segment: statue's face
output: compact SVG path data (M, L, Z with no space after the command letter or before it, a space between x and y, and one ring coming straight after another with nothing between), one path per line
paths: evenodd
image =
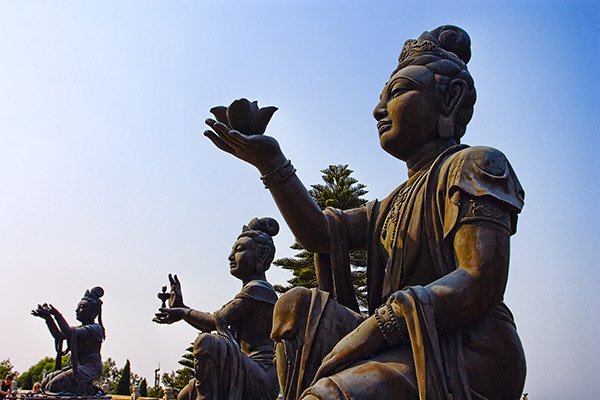
M257 266L259 262L259 251L260 247L251 237L242 237L234 243L231 253L228 258L230 262L230 273L234 276L240 279L243 279L257 273Z
M433 73L427 67L416 65L410 65L396 72L385 86L381 95L381 99L373 113L377 123L381 147L391 155L405 161L413 155L425 144L438 138L438 124L440 113L435 94L435 81Z
M94 319L95 317L93 310L93 308L87 301L83 300L81 301L80 301L76 309L76 318L81 322L86 322Z

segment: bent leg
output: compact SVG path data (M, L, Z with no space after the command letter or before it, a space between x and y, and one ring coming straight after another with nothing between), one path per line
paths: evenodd
M197 396L195 388L196 383L196 379L191 379L187 385L180 391L177 397L177 400L195 400Z
M235 399L254 400L275 399L279 392L275 369L270 360L259 362L255 361L242 352L236 342L227 336L203 333L197 337L193 347L195 378L195 388L184 395L192 396L191 400L216 400Z
M215 400L219 399L219 373L221 369L219 365L226 360L220 360L219 340L217 336L207 333L200 333L194 343L193 347L195 378L195 387L198 400Z
M388 349L368 360L357 363L329 377L321 379L303 393L301 400L313 400L317 399L330 400L373 399L384 399L415 400L419 398L413 361L412 352L409 346L400 346Z
M359 325L364 320L363 316L339 304L334 300L330 299L327 293L316 289L308 289L300 287L291 290L280 297L274 308L273 328L271 336L277 347L277 371L280 383L285 395L285 399L296 399L314 378L324 356L330 352L340 339Z

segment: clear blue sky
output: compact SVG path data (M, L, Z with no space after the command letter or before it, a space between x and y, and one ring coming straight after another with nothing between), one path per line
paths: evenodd
M2 319L0 359L10 358L20 372L52 351L52 341L42 321L28 315L38 302L51 301L74 323L74 309L85 289L99 284L106 289L104 319L108 334L102 353L122 366L128 357L135 372L150 378L159 361L164 371L175 369L181 355L196 333L187 325L159 326L150 322L159 302L155 297L170 271L180 275L187 304L211 312L233 297L240 283L228 275L227 253L242 224L255 216L272 215L285 227L277 238L278 256L290 255L291 236L253 168L217 150L202 134L209 107L245 97L279 107L267 132L277 138L306 185L320 182L319 170L330 164L347 163L369 189L368 199L384 197L406 177L406 168L379 148L372 110L405 40L445 23L460 25L471 34L473 55L470 67L478 92L475 114L463 142L498 147L508 156L526 191L526 205L512 241L511 271L505 300L514 312L529 364L526 388L532 399L590 399L597 396L597 372L600 368L599 246L596 242L599 226L600 80L600 7L597 1L478 1L474 2L308 1L167 1L89 2L63 1L0 1L0 248ZM268 272L271 281L282 284L289 276L276 270Z

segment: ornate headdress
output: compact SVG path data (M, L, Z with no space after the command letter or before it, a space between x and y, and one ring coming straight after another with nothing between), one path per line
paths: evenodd
M81 300L93 306L97 309L97 313L99 325L102 326L102 330L104 331L104 328L102 320L102 306L103 302L102 302L101 298L104 294L104 290L101 287L97 286L93 288L88 290L87 289Z
M408 65L413 64L418 58L426 56L426 60L420 60L418 61L427 61L430 57L431 61L441 58L449 60L453 62L462 69L467 70L466 65L470 59L471 55L470 44L470 39L467 33L461 28L451 25L445 25L437 28L430 32L425 32L417 39L410 39L405 42L402 50L398 59L399 63L394 73L398 70ZM422 62L417 63L422 64Z

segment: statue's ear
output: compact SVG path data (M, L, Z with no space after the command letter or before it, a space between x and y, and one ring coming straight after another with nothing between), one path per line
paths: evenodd
M268 269L267 260L267 258L269 254L269 250L268 246L261 246L261 247L258 254L258 261L257 272L261 273Z
M452 138L454 135L454 125L456 113L464 101L467 90L467 83L462 79L453 79L449 83L445 92L442 97L441 106L441 110L439 132L441 138L446 139Z

